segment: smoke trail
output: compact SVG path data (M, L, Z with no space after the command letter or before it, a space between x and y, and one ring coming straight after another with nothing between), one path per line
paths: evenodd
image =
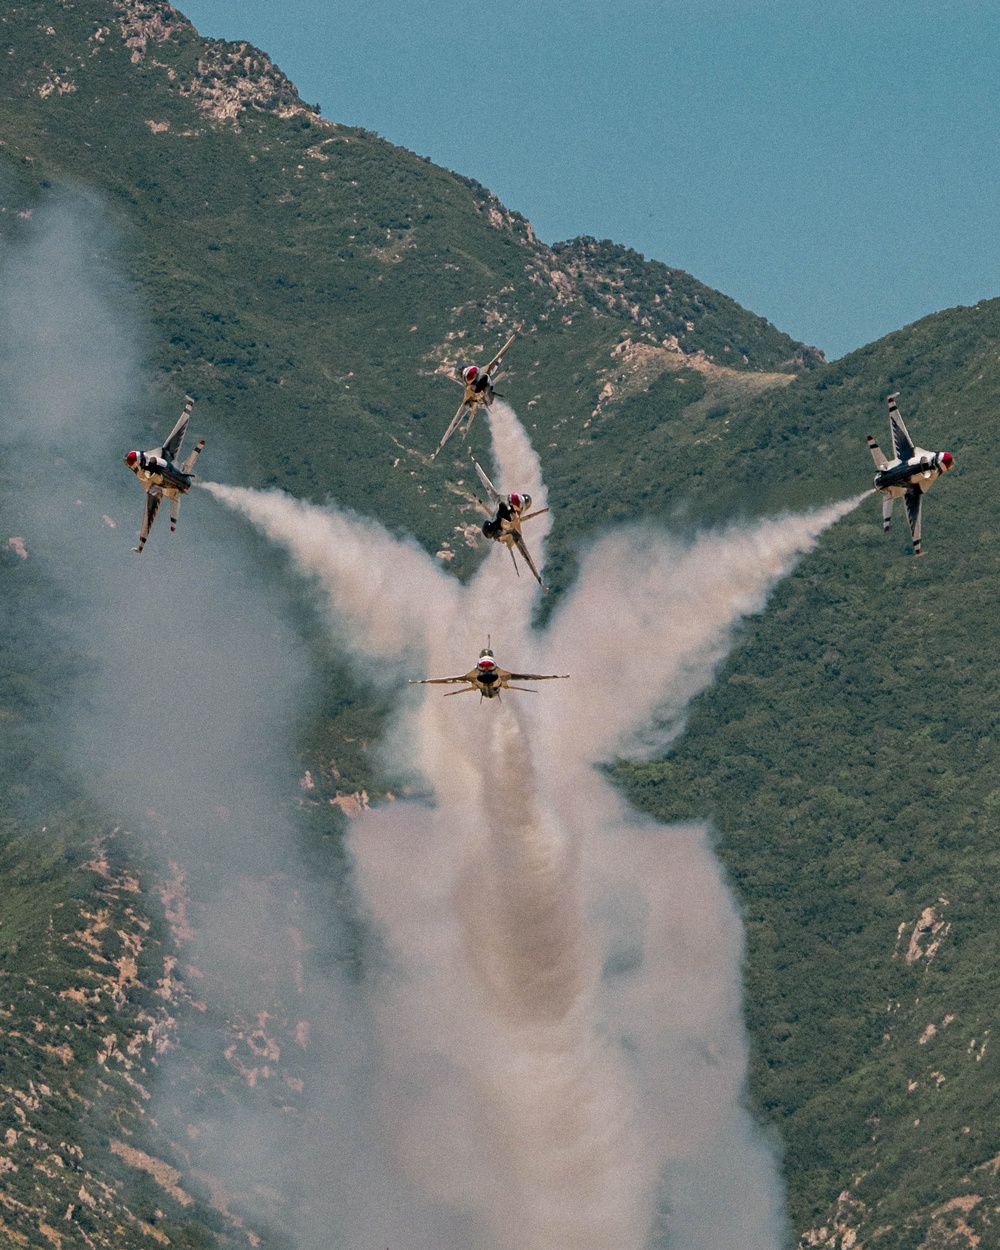
M268 494L214 488L215 496L247 513L325 588L335 628L372 681L464 671L490 634L501 662L524 670L573 672L573 678L491 706L412 691L392 745L434 788L436 805L393 804L356 822L351 839L361 897L384 939L384 959L361 988L346 985L307 954L327 940L328 892L304 874L284 802L289 768L279 743L289 741L305 666L292 628L225 516L186 500L176 539L157 529L141 562L124 536L140 519L142 498L118 458L136 440L124 413L137 404L140 352L119 311L129 298L109 277L111 246L93 209L78 204L39 219L28 245L4 264L4 395L16 437L9 451L23 478L13 502L31 559L42 561L69 605L60 624L92 666L77 690L65 691L62 730L83 775L131 822L156 821L155 847L187 872L196 931L185 953L202 970L210 1002L260 1024L259 1049L295 1058L303 1095L206 1106L179 1085L159 1091L158 1111L195 1131L189 1149L252 1209L276 1216L303 1250L370 1245L442 1250L640 1250L662 1209L674 1245L699 1250L732 1242L768 1250L782 1241L774 1165L740 1104L746 1053L739 1007L740 925L701 829L661 829L637 821L592 765L642 738L651 747L673 732L685 701L710 679L741 614L761 608L769 588L834 518L834 510L675 544L650 529L609 536L585 559L579 584L543 635L527 628L535 582L514 577L507 554L495 547L469 587L459 587L419 551L372 523ZM512 412L498 403L490 413L501 490L526 489L545 506L538 463ZM209 1030L199 1041L224 1066L222 1038ZM529 543L540 554L548 518L539 518Z
M855 502L676 543L650 528L619 531L598 542L583 563L579 583L542 636L527 628L531 592L494 553L468 588L446 587L430 560L406 549L406 585L384 602L375 643L357 612L355 544L395 566L396 541L365 523L270 495L212 486L213 493L288 547L300 569L321 577L338 630L349 620L356 652L378 661L412 646L422 651L434 676L465 670L489 631L501 664L518 669L570 671L574 678L533 696L510 695L501 707L427 693L394 741L434 787L434 809L399 803L356 821L351 843L360 891L386 943L387 962L368 993L377 1042L385 1058L382 1098L400 1163L411 1182L446 1205L473 1211L487 1229L485 1244L507 1250L642 1248L662 1208L672 1245L697 1250L735 1242L759 1250L783 1244L780 1192L771 1155L741 1104L746 1057L740 1006L741 928L702 828L664 830L635 820L593 765L623 748L663 746L688 700L710 680L740 616L762 609L771 585ZM490 419L503 488L542 489L536 461L511 410L496 405ZM346 526L351 540L328 547L329 525Z
M198 993L209 1005L201 1030L182 1035L179 1049L159 1056L160 1078L153 1092L156 1120L201 1171L217 1177L245 1213L278 1221L304 1250L363 1244L457 1248L469 1244L466 1227L400 1183L398 1168L383 1160L367 1093L378 1081L358 992L311 954L331 947L332 890L304 870L288 794L299 789L290 752L304 698L306 661L284 604L262 582L244 527L197 496L186 497L175 537L162 516L141 559L130 550L142 516L142 493L120 459L131 446L147 447L168 433L183 400L165 403L150 421L132 295L115 276L115 241L95 202L69 198L34 217L23 238L8 247L0 275L0 390L5 416L3 459L11 471L3 511L53 595L42 624L61 650L80 658L75 679L63 685L45 728L112 819L145 836L147 850L187 892L187 919L178 938L181 960L164 993L196 971ZM208 432L207 466L219 452Z

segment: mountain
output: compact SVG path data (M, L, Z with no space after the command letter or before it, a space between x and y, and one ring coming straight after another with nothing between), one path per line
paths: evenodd
M94 241L127 276L150 381L134 437L157 443L191 392L223 478L338 502L410 534L464 577L482 556L462 535L476 514L460 449L428 461L458 398L443 373L498 346L506 329L519 327L506 383L539 448L556 516L547 571L557 593L571 583L580 542L612 522L654 518L681 532L861 493L871 481L864 433L881 435L885 396L895 390L918 442L954 451L959 467L927 500L924 560L911 560L901 525L884 538L875 501L865 501L785 580L689 716L667 759L615 767L632 802L662 820L711 819L747 925L747 1010L752 1039L751 1102L783 1141L790 1221L805 1245L909 1250L999 1244L993 965L998 921L992 841L997 831L997 529L988 516L1000 353L1000 302L931 316L833 364L690 276L611 243L582 239L549 247L485 189L369 134L324 120L257 48L202 39L176 10L155 0L37 0L0 15L0 224L14 247L52 204L95 196L118 236ZM4 727L0 1005L3 1014L0 1230L12 1245L285 1245L280 1215L264 1225L191 1162L186 1125L149 1115L151 1084L180 1079L206 1101L238 1102L237 1085L292 1109L305 1072L276 1029L293 1008L269 988L264 1021L199 1001L197 976L180 966L189 885L149 860L117 811L95 800L51 729L60 694L93 659L53 622L51 575L14 545L4 546L0 694ZM307 856L343 902L342 814L388 786L368 747L389 712L384 697L354 688L306 610L296 622L321 678L298 756L312 789L298 815ZM14 457L0 456L0 520L19 537ZM209 1017L232 1038L223 1064L187 1041ZM364 937L351 928L335 958L363 963ZM253 548L263 577L287 577L273 554Z
M66 177L100 189L121 228L129 267L149 311L151 363L161 380L195 394L238 444L252 428L254 446L233 465L243 481L286 485L303 495L336 489L345 503L399 518L428 543L426 512L404 467L386 472L403 451L402 465L434 448L453 396L441 373L518 325L529 340L510 361L537 394L533 418L542 430L589 415L608 386L616 390L661 369L647 360L651 348L675 365L703 358L743 373L796 372L820 356L681 272L644 262L634 253L581 241L560 251L539 244L525 219L505 209L485 188L455 176L369 133L328 122L304 104L268 58L250 46L202 39L170 5L127 0L55 6L47 2L12 9L3 25L11 49L0 76L5 152L33 199ZM308 453L291 455L278 429L291 412ZM628 306L608 306L607 291L621 289ZM432 483L444 481L445 465L428 470Z

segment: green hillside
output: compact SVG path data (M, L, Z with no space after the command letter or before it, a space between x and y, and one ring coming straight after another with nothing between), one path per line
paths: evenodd
M526 339L510 357L509 385L535 399L532 416L540 431L589 416L616 361L609 352L625 335L655 345L680 330L683 353L701 353L739 371L795 370L819 358L762 320L688 276L626 254L642 309L658 300L661 313L634 319L629 309L602 309L592 292L621 260L616 250L590 256L584 276L576 276L585 248L569 247L566 264L486 190L361 130L334 125L300 102L293 88L265 56L249 46L203 40L170 5L136 0L92 0L66 5L44 0L9 10L2 26L11 52L0 65L1 148L20 177L19 194L32 203L64 179L98 188L121 227L127 262L150 310L150 367L161 378L202 401L206 421L230 435L233 474L246 483L275 483L314 497L335 489L342 502L398 520L436 549L442 540L420 494L440 487L453 466L426 463L457 403L454 385L435 372L500 345L502 334L517 326ZM283 437L291 422L297 434L293 446Z
M340 502L413 534L432 551L452 544L455 570L467 574L481 556L455 536L474 510L447 489L468 471L462 450L428 461L458 399L443 372L498 346L507 329L520 328L505 388L538 443L556 515L548 572L557 591L569 583L581 539L612 521L654 516L682 529L828 501L865 490L872 474L863 435L885 436L885 397L894 389L918 442L955 453L958 467L925 504L925 559L912 560L902 517L884 538L873 499L836 527L772 597L664 760L617 768L634 803L663 820L709 817L746 917L747 1011L753 1040L752 1101L785 1141L791 1224L809 1245L907 1250L1000 1245L995 1053L997 896L992 871L1000 801L996 606L1000 529L990 521L1000 373L1000 300L933 316L833 364L691 277L611 243L582 239L549 248L488 192L368 133L324 121L257 49L201 39L178 13L156 0L42 0L5 9L0 29L0 230L11 241L28 229L27 215L71 189L98 194L120 234L120 256L143 314L149 397L141 419L155 439L189 391L213 443L213 475ZM170 974L180 926L171 887L116 828L119 813L96 810L46 732L56 691L84 662L50 626L44 573L2 546L4 628L0 644L3 905L0 909L1 1234L14 1246L282 1244L281 1232L258 1226L190 1168L180 1125L151 1123L141 1088L200 1009L191 986ZM366 749L386 710L349 684L320 638L307 638L324 675L313 722L303 727L301 760L317 787L301 819L303 844L335 881L339 798L386 786ZM254 1022L231 1019L232 1044L254 1054ZM197 1070L206 1090L227 1099L226 1073ZM10 483L0 463L0 517Z
M912 560L904 523L882 536L878 500L866 501L776 590L766 615L746 626L744 644L691 711L686 732L667 761L620 770L634 800L664 820L709 814L720 831L720 850L744 904L749 940L748 1003L755 1044L753 1091L786 1140L792 1214L799 1229L825 1226L832 1246L836 1211L865 1245L908 1246L996 1244L996 1158L1000 1151L996 1064L987 1043L997 1016L997 989L991 973L1000 921L994 875L999 767L996 614L1000 537L989 516L989 477L998 425L1000 301L929 317L730 417L732 494L749 510L862 487L867 473L860 439L869 430L881 437L883 397L898 389L909 428L923 445L953 449L962 472L929 496L925 508L926 557ZM771 467L763 484L746 464L750 451L757 468Z

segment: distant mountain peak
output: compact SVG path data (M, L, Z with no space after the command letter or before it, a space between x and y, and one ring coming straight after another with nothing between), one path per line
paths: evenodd
M132 64L139 65L148 59L151 64L165 70L169 79L178 82L180 94L190 99L213 122L237 125L241 116L249 110L272 112L283 118L306 115L314 122L322 122L317 108L304 103L290 80L267 55L246 41L231 42L201 37L188 18L165 0L111 0L125 45L130 49ZM156 60L156 49L176 41L179 35L199 42L199 54L194 72L184 76L175 67Z
M591 304L632 321L652 342L691 355L702 349L709 361L735 368L761 368L758 359L765 340L772 354L779 349L776 329L765 319L746 310L728 296L701 283L686 272L646 258L636 250L614 242L583 236L552 246L562 270ZM787 344L788 356L767 366L795 373L825 363L822 350L779 336ZM705 351L702 331L715 318L726 324L725 340ZM698 336L698 346L691 341Z

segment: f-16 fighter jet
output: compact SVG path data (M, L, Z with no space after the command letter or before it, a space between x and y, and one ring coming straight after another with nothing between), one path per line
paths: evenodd
M937 478L953 467L954 461L950 452L932 453L914 445L898 412L896 404L897 393L889 396L889 418L894 457L890 462L871 436L867 435L867 442L878 470L874 479L874 487L883 494L883 531L888 532L895 498L903 497L915 554L921 556L921 509L923 495Z
M511 554L515 569L520 576L513 547L517 547L542 589L548 591L538 572L524 542L521 532L522 522L548 512L548 507L531 512L526 511L531 505L530 494L515 492L503 497L499 494L479 464L473 459L473 464L496 512L493 517L482 525L482 532L488 538L506 545Z
M512 335L496 355L484 369L474 365L470 365L463 369L461 379L465 389L463 400L437 448L430 458L435 459L465 417L469 416L463 432L468 436L477 406L490 406L496 394L493 384L501 371L503 358L515 340L516 335Z
M145 510L138 546L132 550L142 552L164 497L170 500L170 531L175 532L179 512L180 496L190 489L193 479L192 468L205 443L202 439L180 466L174 463L182 444L195 401L188 396L183 413L162 447L145 452L130 450L124 458L125 465L135 473L146 492Z
M468 683L465 689L448 692L445 697L478 690L482 697L489 698L500 697L501 689L517 690L529 693L537 693L527 688L508 685L510 681L531 681L561 679L566 679L570 675L544 675L508 672L499 667L489 644L480 654L476 667L469 672L461 676L438 679L411 680L409 684L455 684Z

